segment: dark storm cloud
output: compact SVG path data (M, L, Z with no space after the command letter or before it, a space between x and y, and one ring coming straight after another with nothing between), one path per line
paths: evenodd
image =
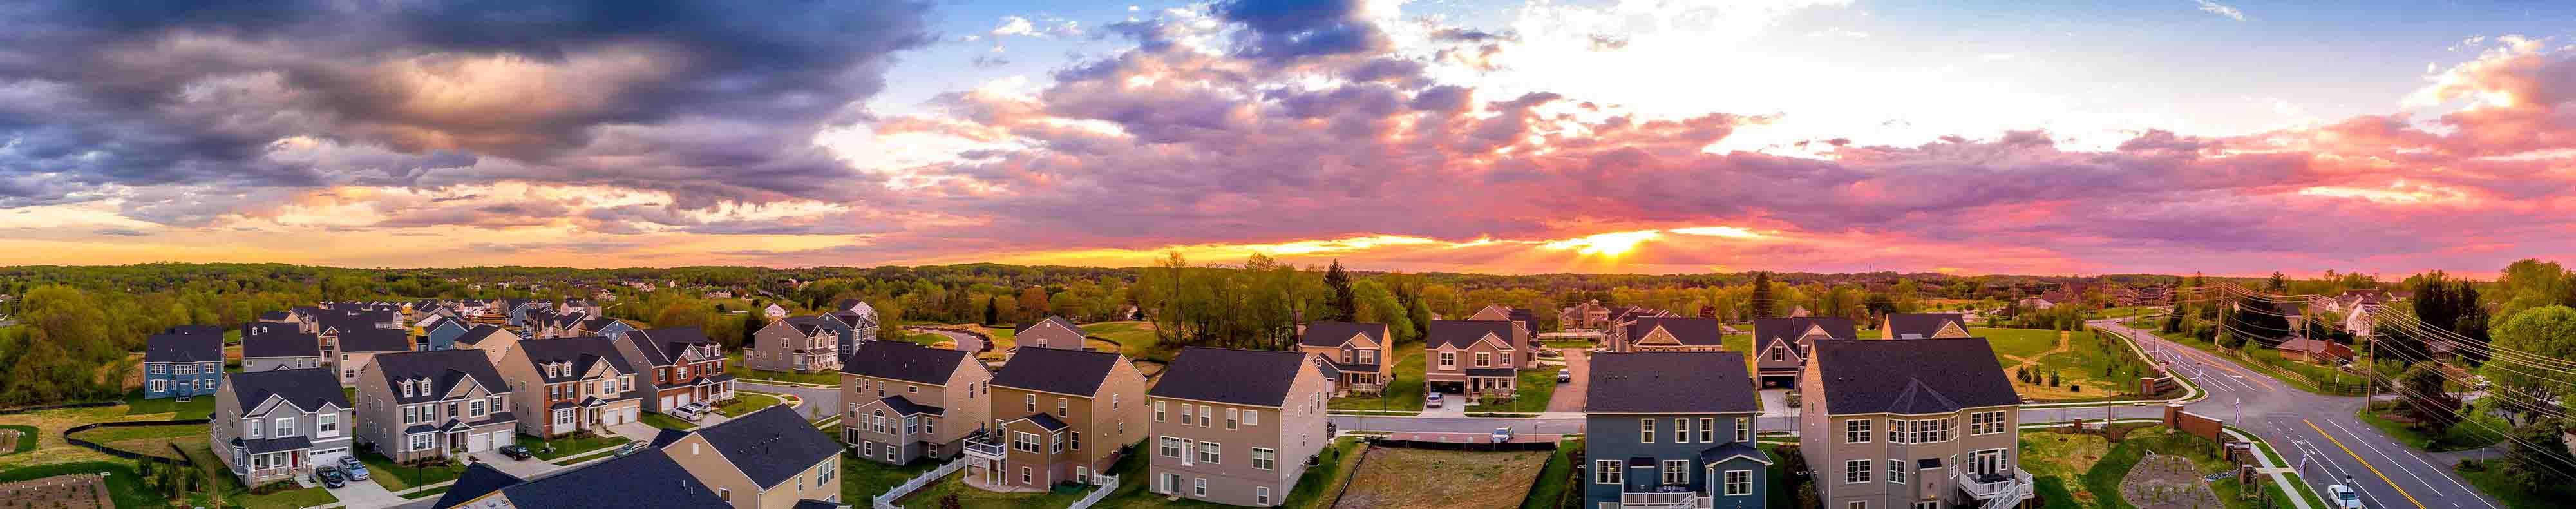
M1391 40L1378 26L1363 16L1364 0L1231 0L1212 5L1217 18L1242 24L1250 30L1242 39L1238 51L1242 56L1274 63L1286 62L1308 57L1365 53L1383 51L1391 46Z

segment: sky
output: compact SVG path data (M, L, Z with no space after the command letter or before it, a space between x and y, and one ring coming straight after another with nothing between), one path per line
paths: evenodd
M2106 2L1251 0L1200 2L974 1L473 1L45 2L0 4L0 123L0 265L242 261L366 267L763 265L777 267L1005 263L1140 267L1173 252L1196 264L1239 263L1256 253L1301 265L1510 274L1880 270L1988 274L2363 272L2391 279L2430 269L2489 275L2516 258L2576 258L2576 3L2533 2Z

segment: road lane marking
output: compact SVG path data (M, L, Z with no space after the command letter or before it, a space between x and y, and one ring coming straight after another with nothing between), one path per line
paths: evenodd
M2320 427L2315 426L2312 422L2306 419L2301 421L2359 462L2366 468L2381 479L2419 509L2430 509L2421 502L2378 470L2369 462L2358 455Z
M2404 467L2402 463L2397 461L2394 456L2387 453L2370 442L2370 441L2358 441L2367 448L2392 463L2394 467L2414 478L2424 485L2426 490L2430 491L2436 497L2447 496L2431 483L2415 473L2412 468ZM2355 431L2334 420L2329 420L2329 424L2336 425L2340 430L2358 437L2367 437L2361 433Z

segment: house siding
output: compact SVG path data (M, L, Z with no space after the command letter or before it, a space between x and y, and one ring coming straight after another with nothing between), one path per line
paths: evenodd
M1952 486L1954 470L1971 467L1972 451L2001 450L2001 470L2008 473L2019 468L2019 413L2010 405L1967 409L1949 414L1899 416L1884 414L1830 415L1828 411L1803 412L1799 417L1801 437L1810 437L1800 449L1815 472L1816 485L1826 507L1841 509L1856 501L1866 502L1871 509L1908 508L1915 502L1940 500L1945 508L1956 506L1966 497ZM1953 440L1924 444L1899 444L1889 441L1890 419L1922 420L1946 417L1952 420ZM1811 369L1801 378L1802 396L1810 410L1831 408L1817 381L1817 370ZM1999 411L2003 417L2002 432L1977 436L1971 433L1970 414ZM1871 436L1867 442L1846 443L1845 422L1857 420L1870 421ZM1868 474L1867 482L1846 483L1846 461L1866 459L1875 470ZM1908 466L1907 484L1888 482L1887 463L1892 459ZM1913 468L1920 459L1940 459L1943 467L1937 470Z
M992 406L988 402L992 373L970 359L960 363L943 384L927 384L843 373L841 386L845 406L841 432L844 439L872 461L901 465L925 457L939 460L953 458L961 452L961 441L977 429L988 429ZM882 397L900 395L917 404L940 406L942 415L921 417L936 423L932 433L902 434L902 419L878 401ZM869 422L880 409L893 421L888 433L875 432ZM919 386L919 393L906 392L912 386ZM891 455L884 453L889 447L896 451Z
M1630 458L1653 458L1658 466L1665 460L1688 460L1689 466L1681 487L1695 493L1708 494L1713 508L1757 509L1767 506L1768 466L1755 461L1739 458L1718 462L1714 479L1707 464L1698 461L1700 451L1735 441L1736 419L1744 417L1748 426L1755 421L1755 413L1650 414L1620 414L1604 413L1586 415L1585 465L1579 466L1585 499L1584 507L1597 507L1602 503L1619 503L1623 493L1650 492L1663 484L1659 468L1622 469L1618 484L1597 483L1593 463L1602 460L1619 460L1624 464ZM1750 490L1746 495L1724 495L1721 487L1712 489L1713 483L1721 485L1724 473L1731 470L1750 470ZM1656 437L1652 444L1641 439L1640 419L1654 419ZM1713 426L1709 441L1699 441L1698 424L1704 418ZM1676 441L1674 419L1683 419L1691 427L1682 440Z
M214 395L220 390L224 365L220 362L198 362L194 363L145 363L140 369L144 369L145 387L144 394L147 399L158 399L182 397L194 398Z
M841 455L832 455L774 486L758 486L728 459L699 435L690 435L663 447L663 451L684 469L719 493L734 509L789 509L801 500L818 500L837 503L841 501L838 475Z
M1299 369L1298 380L1292 383L1283 407L1249 406L1169 398L1153 398L1151 403L1166 408L1166 419L1150 423L1151 432L1137 450L1150 459L1150 473L1146 479L1121 479L1122 483L1146 482L1150 491L1185 498L1241 506L1276 506L1283 502L1305 471L1308 458L1318 454L1331 440L1324 434L1326 418L1321 407L1330 385L1317 369ZM1182 425L1176 417L1182 406L1209 407L1213 422ZM1252 460L1255 447L1275 451L1272 469L1255 469ZM1218 463L1196 462L1199 444L1218 444ZM1186 442L1179 457L1163 456L1161 446L1166 438ZM1244 412L1257 412L1256 424L1242 424ZM1258 499L1259 488L1270 488L1268 504ZM1198 480L1207 482L1207 493L1200 495L1194 489ZM1228 412L1237 416L1235 430L1226 426ZM1178 476L1178 482L1166 487L1166 475ZM1154 412L1146 410L1149 420Z
M1145 402L1146 380L1124 356L1120 356L1094 395L1090 397L1049 393L1005 386L994 386L990 393L990 418L1001 432L999 442L1008 447L1014 431L1037 433L1041 437L1040 452L1032 453L1010 449L994 478L1010 485L1043 488L1057 481L1072 482L1077 465L1087 472L1096 473L1115 464L1120 446L1133 445L1147 433L1150 410ZM1053 452L1051 436L1024 418L1031 413L1056 414L1056 403L1059 398L1066 400L1068 413L1056 416L1067 424L1067 432L1081 432L1081 449L1068 448L1061 453ZM1033 479L1026 483L1020 482L1019 469L1024 466L1032 467ZM1037 412L1027 411L1025 397L1036 397Z

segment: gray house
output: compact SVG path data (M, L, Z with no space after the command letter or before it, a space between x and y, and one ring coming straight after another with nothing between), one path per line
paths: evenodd
M1833 509L1925 509L1964 508L1997 509L2016 506L2033 498L2033 476L2018 467L2018 406L2021 400L1984 337L1852 341L1817 341L1809 367L1798 386L1804 405L1798 418L1803 454L1813 472L1824 506Z
M258 486L308 473L314 465L331 465L351 452L354 418L352 406L336 383L336 376L322 368L230 373L220 389L210 428L211 441L225 467L248 486Z
M280 323L256 322L245 325L242 343L242 366L244 371L267 371L285 369L310 369L323 367L325 363L317 334L299 329L292 324Z
M1759 411L1753 378L1746 373L1742 352L1654 351L1594 354L1587 382L1585 464L1583 473L1586 506L1603 509L1638 508L1670 509L1765 508L1770 457L1755 445L1754 419Z

